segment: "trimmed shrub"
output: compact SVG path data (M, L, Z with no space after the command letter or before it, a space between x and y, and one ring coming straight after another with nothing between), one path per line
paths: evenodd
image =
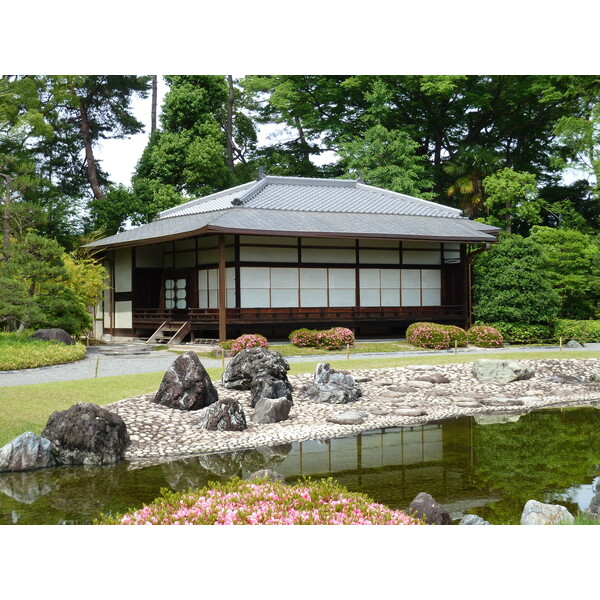
M348 344L353 345L355 341L355 337L351 330L341 327L336 327L326 330L312 330L305 328L299 329L291 332L289 338L292 344L301 347L309 347L322 348L330 350L340 349Z
M258 347L263 347L268 348L268 343L267 339L263 336L258 334L245 334L236 338L231 346L231 351L235 354L242 350L247 349Z
M498 322L490 324L501 333L504 341L515 343L528 343L549 342L554 339L554 331L552 327L548 325L536 324L521 324L513 323Z
M107 515L93 524L155 525L270 525L333 525L356 524L421 525L421 521L401 511L390 509L361 494L350 492L331 479L301 482L295 485L287 485L281 482L265 480L245 481L235 479L225 483L211 483L201 489L189 492L176 492L165 489L161 490L161 497L141 509L122 515Z
M590 342L600 342L600 320L568 320L558 320L554 332L557 339L561 337L564 339L575 340L581 343Z
M467 332L469 343L479 347L492 348L497 348L502 346L503 340L502 334L495 328L487 325L474 325Z
M406 333L407 341L413 345L428 349L448 349L450 346L450 333L441 325L428 322L418 322L412 324L407 328Z
M449 325L439 325L446 331L447 331L450 337L450 346L454 348L455 342L458 347L466 347L468 344L468 337L467 332L463 329L457 326Z

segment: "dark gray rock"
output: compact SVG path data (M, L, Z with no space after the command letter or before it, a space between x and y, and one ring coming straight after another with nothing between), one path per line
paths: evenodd
M103 465L117 463L122 457L126 446L129 442L129 437L125 423L121 417L91 403L79 403L64 411L56 411L52 413L42 433L42 437L47 438L52 444L52 453L57 463L63 465L75 464L92 465Z
M477 515L471 514L466 515L460 520L459 525L490 525L492 524Z
M416 381L422 381L429 382L435 384L442 384L449 383L450 379L444 375L438 373L429 374L413 378Z
M204 367L197 356L193 351L189 351L177 358L166 371L158 391L152 402L172 408L182 410L198 410L214 404L218 399L218 393Z
M270 469L263 469L250 474L246 478L246 480L265 480L276 481L280 482L285 483L285 477L284 475Z
M318 363L315 370L314 381L315 385L324 385L328 383L351 387L358 386L351 374L333 369L329 363Z
M205 408L200 410L198 422L199 428L215 431L241 431L247 428L246 419L242 408L239 402L233 399L220 399L215 403Z
M326 420L331 423L338 424L346 425L361 424L366 420L366 413L359 411L349 411L345 412L328 416Z
M9 471L26 471L55 466L56 462L52 454L52 445L50 441L31 432L25 432L1 448L0 449L0 472Z
M288 380L282 380L268 375L253 378L251 385L251 393L250 406L255 407L258 401L262 398L279 398L285 396L293 405L292 394L292 387Z
M543 525L564 523L571 524L574 522L574 517L564 506L547 504L534 500L529 500L525 505L520 521L521 525Z
M289 369L289 365L285 359L277 352L269 350L263 347L258 347L249 349L243 350L236 355L228 365L222 377L222 381L224 386L229 389L246 390L250 390L253 379L257 377L269 376L288 382L287 373Z
M59 342L63 343L67 345L74 345L76 342L67 332L62 329L58 328L52 328L48 329L39 329L29 337L32 339L38 339L46 341L52 341Z
M280 422L287 419L293 403L285 396L277 398L262 398L257 402L254 413L251 419L254 423L261 424L267 424Z
M442 505L436 502L432 496L424 492L420 492L411 503L408 510L409 514L430 524L441 525L452 525L452 519L447 509Z
M314 383L306 385L303 389L303 393L307 395L312 401L320 403L339 404L343 404L356 401L362 395L362 391L351 375L348 373L334 370L328 363L319 363L315 370Z
M473 374L480 382L487 383L506 384L513 381L529 379L533 377L534 373L533 369L521 362L510 360L479 359L474 362L472 370Z

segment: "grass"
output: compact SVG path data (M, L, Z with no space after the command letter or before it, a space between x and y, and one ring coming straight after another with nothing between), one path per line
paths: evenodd
M156 391L160 385L164 372L114 376L92 379L21 386L0 387L0 447L24 432L31 431L39 435L43 429L51 413L56 410L63 410L80 401L91 402L100 406L129 397ZM353 370L398 367L413 364L426 364L435 365L465 363L474 361L477 357L470 355L431 355L421 356L342 360L330 361L331 366L339 370L348 369ZM488 353L485 358L511 359L518 360L600 358L600 352L572 351L564 352ZM317 362L290 363L290 375L314 372ZM222 375L222 368L207 368L208 373L212 380L219 380Z
M26 369L65 363L83 359L87 353L84 344L67 345L59 343L34 339L30 339L28 334L6 333L0 333L0 371Z

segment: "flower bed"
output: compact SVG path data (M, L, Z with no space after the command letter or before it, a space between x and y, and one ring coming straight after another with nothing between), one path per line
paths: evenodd
M290 333L289 338L292 344L298 347L309 347L322 348L330 350L340 349L348 344L353 345L355 341L354 335L350 329L339 327L335 327L327 330L312 330L305 328L295 330Z
M422 523L400 511L392 510L363 495L349 492L331 479L314 481L307 480L296 485L288 486L283 483L265 480L259 481L244 481L235 479L226 483L214 483L199 490L185 493L161 490L161 497L141 509L123 515L105 516L94 524L115 524L138 525L156 524L189 525L240 525L277 524L300 525L334 525L353 524L416 525Z

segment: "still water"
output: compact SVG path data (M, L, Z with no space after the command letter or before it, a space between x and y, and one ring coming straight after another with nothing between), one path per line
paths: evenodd
M212 481L224 481L235 476L243 478L260 468L271 468L285 475L289 484L303 477L333 477L349 490L363 493L392 508L405 509L420 491L426 491L455 515L474 513L493 523L518 523L524 505L529 499L562 504L573 513L587 508L594 494L594 484L600 473L600 411L594 408L573 409L538 411L521 416L497 415L493 417L464 418L422 426L380 429L345 438L297 443L259 450L207 455L152 466L138 467L125 463L104 467L63 467L27 473L0 474L0 524L88 524L101 513L123 512L132 507L139 507L157 497L162 487L180 490L201 487Z

